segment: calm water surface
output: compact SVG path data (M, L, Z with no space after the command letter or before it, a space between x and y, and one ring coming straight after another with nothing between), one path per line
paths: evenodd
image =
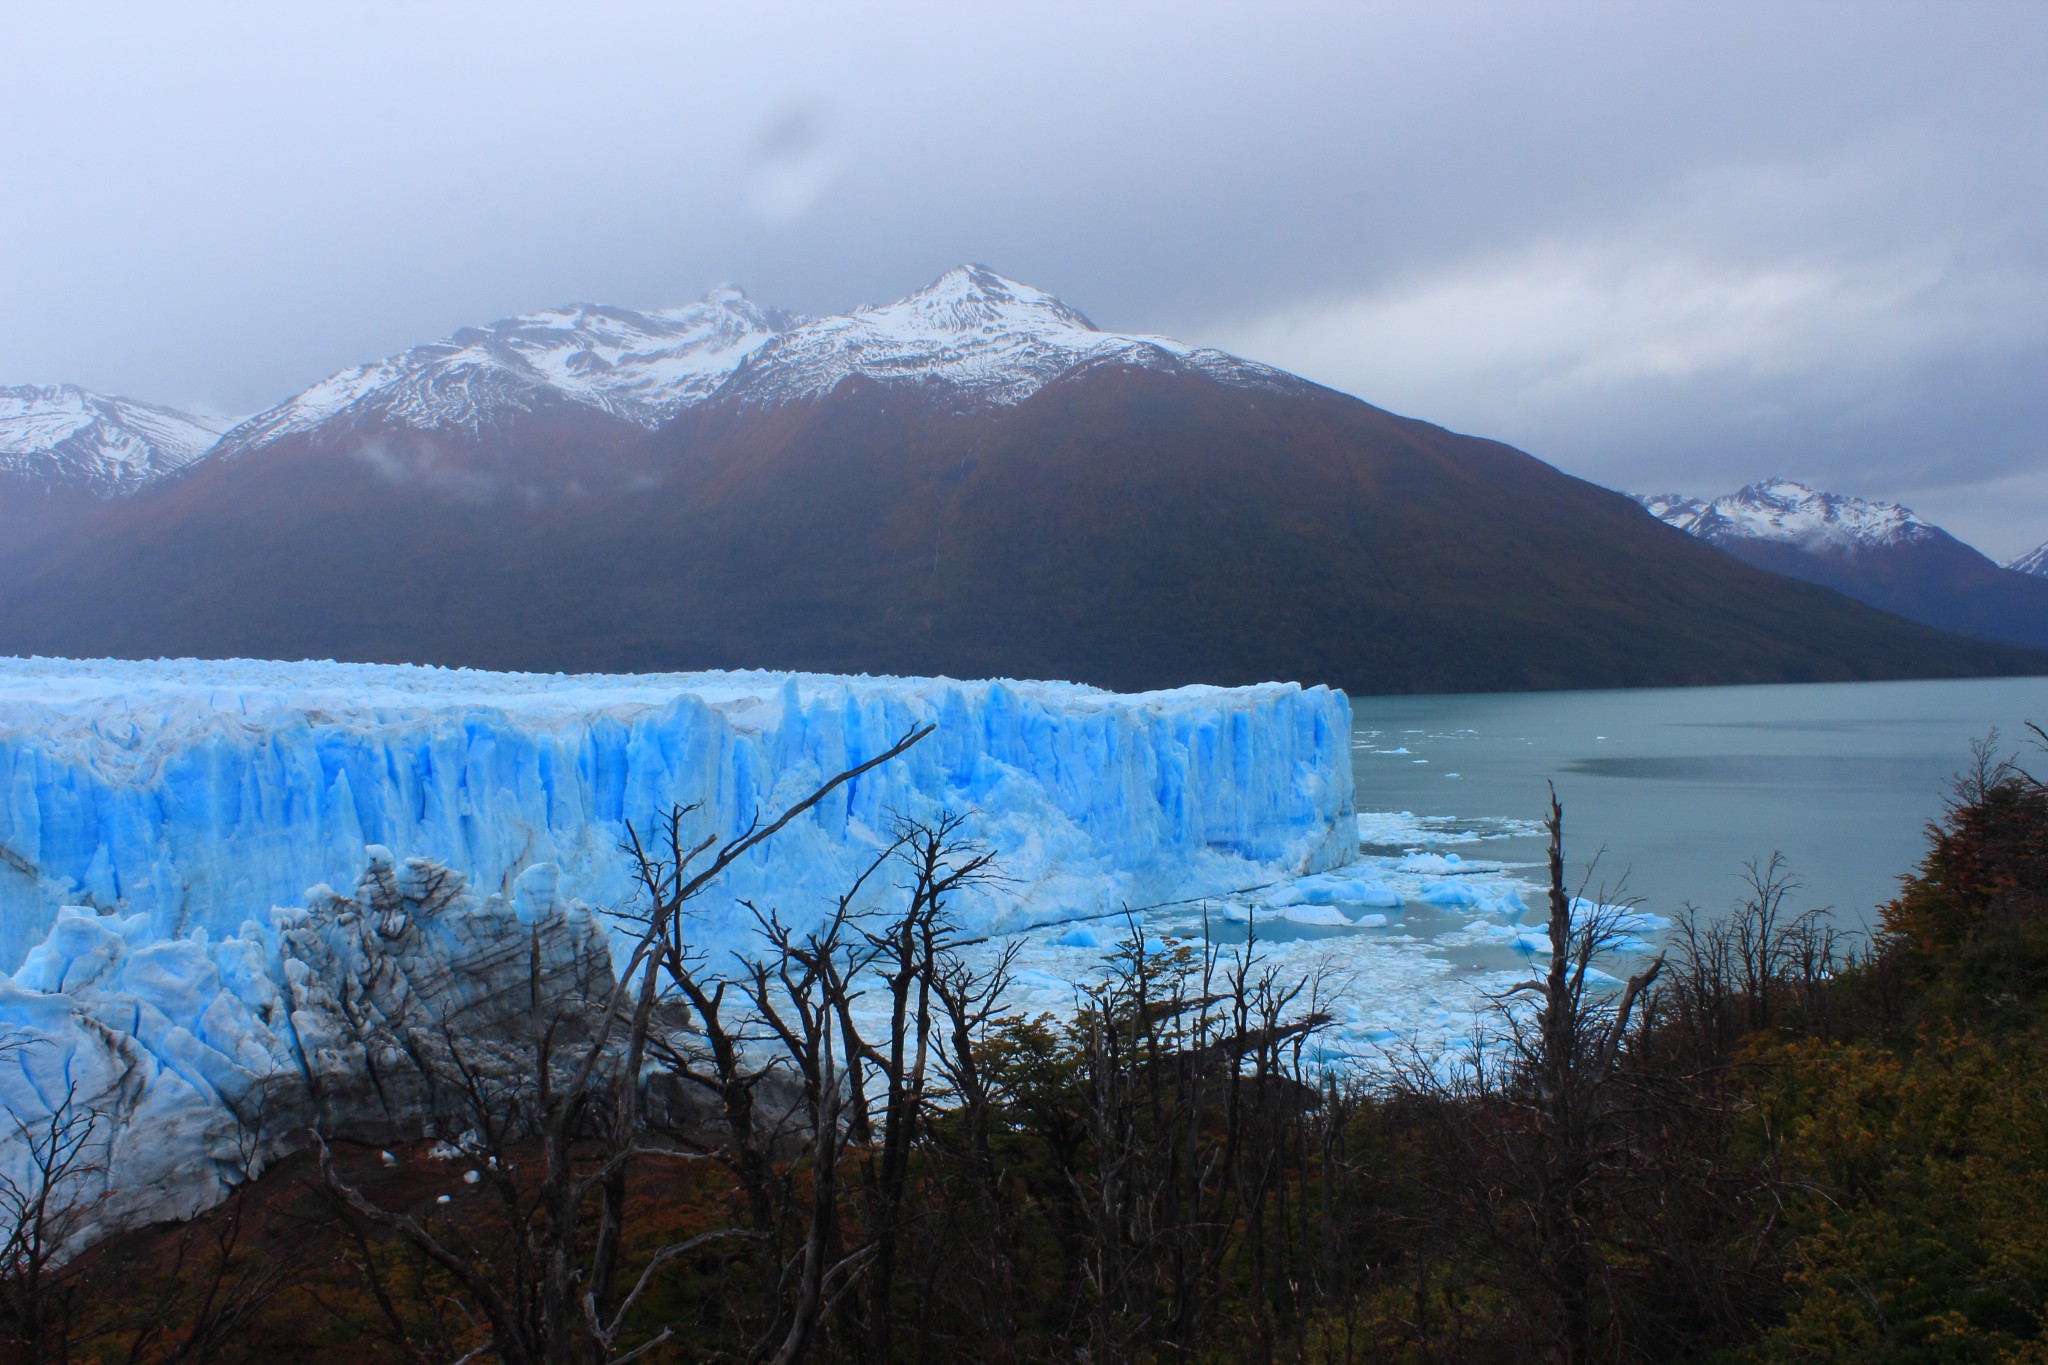
M1830 906L1848 924L1862 925L1924 851L1924 825L1936 816L1954 775L1969 762L1971 741L1998 729L2003 750L2026 750L2028 719L2048 725L2048 678L1519 694L1352 698L1358 807L1464 820L1539 818L1552 780L1565 809L1567 858L1579 870L1598 852L1593 885L1621 882L1653 911L1667 915L1685 900L1718 912L1736 896L1743 861L1781 852L1804 884L1796 904ZM1519 836L1489 844L1488 856L1535 863L1541 856L1540 840Z

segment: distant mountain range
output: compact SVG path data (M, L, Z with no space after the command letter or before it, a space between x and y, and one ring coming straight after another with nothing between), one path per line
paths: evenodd
M101 396L71 385L43 387L0 387L0 477L51 487L69 486L109 493L129 492L176 472L211 450L229 423L126 399Z
M218 435L194 418L124 481L0 421L20 477L76 494L66 535L15 534L0 518L0 652L398 660L563 671L731 666L1073 678L1121 688L1293 678L1376 692L1937 676L2048 670L2048 655L1956 638L1748 565L1512 448L1396 416L1267 366L1160 337L1105 332L1054 296L969 265L894 303L821 319L761 308L733 289L657 313L580 305L512 318L338 374ZM176 416L138 407L131 428L107 416L106 450ZM79 411L125 411L79 393Z
M72 385L0 387L0 557L68 533L77 521L107 500L157 485L212 450L228 423L155 405L96 394Z
M2003 567L2018 572L2039 576L2048 576L2048 543L2045 543L2006 563Z
M1658 518L1755 566L1825 586L1893 614L1977 638L2039 648L2048 646L2048 581L2040 567L2048 557L2041 549L2005 568L1899 504L1870 501L1819 491L1795 481L1776 477L1708 501L1670 494L1638 498Z

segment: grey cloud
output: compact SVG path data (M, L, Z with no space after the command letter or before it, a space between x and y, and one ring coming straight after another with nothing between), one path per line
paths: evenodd
M487 503L497 495L497 481L447 458L434 442L421 435L397 445L374 441L352 449L351 455L370 469L379 480L398 487L416 486L471 503Z

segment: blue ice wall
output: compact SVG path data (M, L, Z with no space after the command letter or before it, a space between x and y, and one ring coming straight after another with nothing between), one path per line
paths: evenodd
M12 970L68 904L147 915L152 936L229 935L273 905L300 905L312 885L352 886L370 844L447 863L483 893L507 891L522 869L545 861L561 868L563 895L607 909L631 902L630 866L621 850L629 822L644 832L672 804L698 804L690 830L731 837L927 722L937 731L908 754L846 786L732 871L703 908L700 935L708 947L731 941L743 924L734 897L765 899L799 920L827 907L899 816L968 811L973 834L994 848L1008 881L962 909L997 928L1223 890L1334 865L1354 854L1348 706L1341 692L1279 684L1120 696L1064 684L720 674L569 678L327 664L0 660L0 970Z

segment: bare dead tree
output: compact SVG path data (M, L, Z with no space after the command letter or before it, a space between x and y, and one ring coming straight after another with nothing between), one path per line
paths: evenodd
M1077 1027L1081 1064L1079 1083L1092 1163L1070 1177L1085 1229L1083 1267L1088 1303L1085 1333L1090 1359L1114 1361L1196 1349L1229 1285L1250 1288L1251 1328L1266 1355L1275 1340L1274 1304L1294 1302L1286 1280L1307 1270L1300 1213L1311 1169L1303 1155L1321 1139L1307 1133L1321 1102L1320 1086L1302 1083L1298 1045L1328 1025L1315 974L1284 976L1263 959L1250 925L1242 945L1229 949L1212 940L1153 945L1135 923L1107 978L1088 991Z
M1000 948L986 965L972 968L957 952L939 953L929 985L943 1012L943 1034L936 1056L948 1124L927 1124L927 1131L943 1157L964 1171L965 1207L944 1226L950 1235L926 1254L928 1286L919 1300L929 1310L942 1283L972 1334L974 1357L998 1365L1017 1358L1015 1325L1019 1302L1016 1232L994 1143L1004 1098L991 1056L992 1035L1007 1016L1009 991L1019 946L1013 942Z
M1853 937L1839 928L1826 907L1792 913L1788 903L1801 885L1779 854L1746 863L1741 875L1744 889L1726 915L1708 916L1689 903L1683 907L1672 932L1669 965L1643 1008L1656 1023L1657 1042L1668 1061L1690 1075L1701 1078L1730 1062L1738 1037L1768 1027L1793 1027L1808 1033L1826 1032L1830 1022L1830 985L1849 960Z
M545 988L537 933L529 951L528 1012L522 1026L480 1035L465 1029L459 1016L443 1017L437 1047L425 1054L436 1071L433 1090L449 1101L449 1128L463 1127L457 1154L474 1164L464 1177L493 1199L505 1235L497 1246L484 1245L461 1225L384 1208L343 1175L331 1149L322 1143L322 1177L338 1201L364 1223L398 1238L448 1278L483 1339L460 1358L492 1355L513 1365L593 1365L639 1358L668 1339L667 1328L630 1347L622 1342L629 1312L657 1269L725 1232L657 1248L634 1286L614 1305L599 1299L608 1288L593 1275L602 1240L592 1235L591 1197L616 1171L646 1160L687 1161L695 1156L611 1125L617 1089L635 1082L621 1067L623 1022L631 1018L631 984L650 967L651 953L643 938L617 980L595 998ZM411 1357L430 1360L425 1344L411 1339L390 1295L375 1285L372 1291ZM538 1157L531 1169L521 1160L522 1148ZM365 1275L376 1275L366 1253Z
M670 815L670 857L653 854L629 825L628 845L647 896L639 933L623 965L602 989L561 993L545 984L538 927L529 950L528 1012L522 1030L479 1038L447 1018L429 1062L471 1126L466 1136L478 1179L493 1188L511 1236L501 1263L423 1221L380 1205L343 1176L331 1150L322 1144L322 1176L338 1201L367 1224L400 1239L453 1281L480 1325L483 1341L462 1358L490 1354L510 1365L621 1365L662 1347L674 1333L669 1325L630 1345L631 1314L661 1267L717 1241L758 1235L749 1229L720 1229L656 1248L629 1287L620 1278L628 1175L638 1163L698 1160L705 1154L662 1138L648 1123L644 1081L666 983L687 969L684 908L736 860L769 839L844 783L897 756L931 732L927 726L914 728L881 755L835 776L769 822L756 815L746 830L720 845L714 835L684 848L679 811ZM538 1172L520 1171L512 1148L520 1140L538 1148Z
M917 1144L931 1092L936 1051L944 1046L934 1006L940 974L953 954L958 928L950 912L952 898L965 889L995 880L992 852L964 837L965 816L944 811L929 820L897 818L893 857L907 872L904 906L873 928L862 928L866 952L856 969L828 977L847 1050L857 1131L862 1139L863 1225L874 1255L860 1286L867 1349L873 1361L891 1360L895 1278L905 1196L913 1147ZM879 1041L864 1038L854 1015L855 979L871 971L884 987L888 1011ZM879 1129L868 1118L868 1091L858 1068L872 1066L881 1087ZM945 1035L971 1049L973 1035Z
M957 929L949 907L955 894L994 879L991 854L964 837L965 817L943 812L930 820L898 819L892 840L861 872L820 929L799 934L772 910L751 906L768 950L765 958L746 962L746 993L755 1016L766 1022L799 1079L809 1120L807 1170L814 1198L775 1359L796 1359L828 1313L844 1317L848 1343L858 1357L888 1360L896 1322L896 1280L912 1157L922 1142L939 1071L973 1078L976 1028L995 1011L1008 972L970 973L955 956ZM868 880L888 865L904 869L899 908L861 908L861 897ZM851 1162L859 1197L859 1244L846 1245L840 1208L842 1160ZM880 1021L865 1021L864 1000L872 987L881 995Z
M1846 961L1853 936L1837 927L1827 907L1816 907L1797 914L1784 927L1778 959L1783 989L1789 993L1799 1029L1806 1034L1826 1035L1833 1029L1832 987Z
M802 1241L781 1281L788 1286L787 1304L750 1351L747 1359L790 1365L803 1358L827 1317L837 1310L872 1254L868 1247L846 1247L839 1213L841 1160L846 1138L841 1114L849 1095L860 1093L847 1082L843 1068L844 1047L833 982L848 931L849 909L863 882L882 861L879 857L844 895L823 929L799 936L771 912L755 911L770 951L767 957L748 961L745 988L755 1011L771 1030L798 1077L805 1113L808 1151L797 1162L807 1169L810 1200Z
M1565 882L1565 811L1552 791L1543 829L1548 833L1548 965L1539 979L1517 986L1501 999L1499 1071L1476 1072L1480 1088L1463 1100L1474 1126L1463 1132L1481 1176L1481 1225L1542 1297L1545 1311L1537 1315L1544 1358L1576 1365L1591 1358L1597 1336L1612 1329L1612 1315L1602 1311L1602 1198L1631 1157L1623 1114L1631 1098L1617 1066L1635 1014L1666 962L1661 953L1615 992L1592 967L1626 938L1619 923L1627 909L1570 893ZM1534 1014L1521 1007L1523 997L1534 997Z
M1542 973L1497 998L1493 1029L1467 1064L1447 1068L1421 1057L1402 1067L1401 1088L1421 1099L1433 1139L1448 1153L1435 1167L1447 1178L1441 1216L1462 1235L1476 1238L1510 1300L1530 1304L1526 1356L1576 1365L1592 1359L1599 1345L1613 1347L1619 1327L1602 1253L1618 1230L1603 1221L1617 1190L1633 1179L1638 1159L1630 1116L1640 1097L1620 1065L1633 1021L1665 964L1661 954L1616 989L1595 964L1622 945L1628 907L1570 892L1565 879L1562 808L1553 791L1546 815L1549 959Z
M67 1260L92 1218L99 1199L92 1188L104 1173L105 1114L79 1103L75 1081L46 1116L35 1121L10 1114L21 1172L0 1172L0 1340L23 1365L68 1361L72 1345L76 1275Z
M1801 883L1787 868L1783 855L1774 851L1767 860L1751 859L1741 873L1745 891L1729 919L1729 954L1742 1004L1745 1028L1751 1032L1766 1027L1771 1020L1776 996L1785 974L1787 901Z
M1645 1005L1646 1015L1658 1025L1655 1031L1674 1068L1699 1076L1723 1064L1739 1028L1731 930L1726 919L1708 916L1689 902L1681 908L1670 936L1669 965Z

